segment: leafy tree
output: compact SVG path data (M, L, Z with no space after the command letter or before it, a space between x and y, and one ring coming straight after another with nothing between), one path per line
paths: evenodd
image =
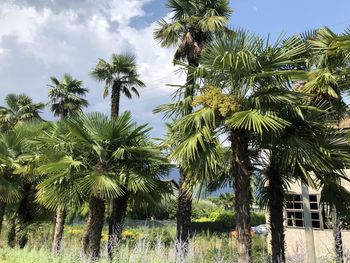
M263 199L268 205L270 216L272 255L272 262L278 262L285 261L284 242L283 210L285 198L285 193L288 189L289 185L296 180L313 187L319 187L329 180L331 172L335 177L348 161L346 154L347 143L344 137L325 127L322 121L326 112L318 108L305 105L305 101L300 98L300 101L290 105L286 104L279 106L284 118L291 124L287 127L276 136L266 136L262 138L262 147L269 159L267 167L265 171L266 176L262 184L265 188ZM339 167L339 163L342 163L342 167Z
M35 119L41 119L39 115L40 111L46 106L42 103L34 103L30 97L25 94L8 94L5 99L6 106L0 106L0 121L1 129L4 131L12 128L16 125L23 122Z
M330 29L325 27L318 30L312 31L307 34L303 34L301 39L305 41L307 53L307 62L304 68L308 71L307 78L300 86L301 91L314 95L312 100L326 102L331 109L332 114L328 114L324 121L327 125L332 124L338 125L342 118L348 115L348 107L344 100L344 95L349 95L349 85L350 81L348 72L348 68L350 60L349 53L349 45L350 33L348 28L343 34L336 34ZM332 215L335 244L335 251L338 259L342 261L343 253L341 235L341 229L338 218L339 216L336 210L335 202L333 204L332 211ZM334 186L336 184L330 184Z
M16 246L23 248L27 242L26 226L33 221L35 212L39 208L34 205L35 190L34 187L38 178L39 174L37 170L38 155L34 154L35 150L29 145L28 141L42 131L46 125L45 123L27 124L18 125L12 130L5 132L0 135L0 157L2 177L1 194L1 201L8 203L16 203L16 210L14 214L10 219L10 227L8 235L9 244L11 247Z
M294 38L284 40L280 39L272 45L266 43L261 38L240 30L234 37L228 37L219 39L209 46L204 53L200 61L202 66L196 73L201 76L204 83L204 87L201 94L195 98L194 104L203 106L193 113L184 118L178 128L193 126L199 122L198 128L220 129L228 134L231 145L232 157L232 174L235 196L235 206L237 225L238 262L251 262L250 212L251 195L250 190L250 180L253 169L250 153L255 144L256 138L266 133L277 133L290 125L289 122L280 117L280 113L268 102L280 101L289 102L290 95L270 84L284 82L284 77L295 73L289 69L294 62L303 50L303 46ZM196 151L192 151L192 155L196 155Z
M145 84L140 80L136 64L135 57L129 54L112 54L111 58L109 63L102 59L100 59L95 68L92 70L91 75L100 81L105 83L104 93L103 97L107 97L111 88L111 117L115 118L119 115L120 101L121 94L123 94L130 99L132 98L132 93L139 97L139 93L137 89L145 86ZM115 236L118 235L117 231L123 224L121 220L125 217L128 198L128 193L126 189L124 189L124 195L111 201L110 209L109 228L109 234L108 249L109 247L111 252L115 244Z
M99 258L100 252L100 244L105 212L105 201L124 195L124 189L131 192L149 191L155 187L157 181L150 171L155 167L164 165L164 161L160 156L158 149L147 143L147 134L148 130L145 125L137 126L131 120L130 113L125 113L119 117L110 120L107 116L97 113L93 113L88 115L80 114L66 120L61 124L65 127L57 134L51 132L43 136L42 142L48 141L51 148L60 150L57 157L40 168L49 173L48 178L38 185L41 192L40 201L53 208L60 206L65 202L69 204L84 198L89 203L89 212L83 242L83 249L85 254L93 259ZM57 173L60 169L62 173Z
M83 98L86 94L89 91L81 86L83 85L82 81L74 79L69 75L65 73L61 81L54 77L51 77L52 84L48 85L49 89L49 94L51 109L55 116L59 116L62 119L72 115L73 114L80 112L83 108L88 106L87 100Z
M113 118L119 115L120 99L121 94L125 95L127 98L132 99L132 93L139 97L139 93L137 88L141 88L146 85L139 79L139 75L137 69L135 57L129 54L112 54L110 62L100 59L95 68L92 70L91 75L100 81L105 83L105 86L103 96L104 98L108 96L111 89L111 114L112 118Z
M185 61L189 67L187 74L187 78L185 87L178 90L179 102L170 106L177 117L183 116L192 112L192 102L195 91L195 84L191 69L199 66L199 59L203 50L216 34L228 31L225 27L228 21L228 18L231 13L228 0L211 0L207 1L191 0L167 0L167 6L173 14L169 22L161 19L158 23L158 27L154 32L154 38L159 42L162 47L170 47L174 46L176 50L174 57L175 62L179 60ZM177 239L186 249L190 231L192 198L191 192L186 187L186 181L189 176L186 172L191 170L189 161L186 161L186 168L183 163L178 163L180 170L180 179L178 200L177 223ZM164 107L160 107L157 111L169 110L169 106ZM168 134L172 137L180 140L181 136ZM178 106L182 106L174 110L173 106Z
M81 112L83 107L87 107L88 103L86 99L82 98L87 94L88 90L82 87L83 83L81 81L74 79L69 75L65 74L60 82L56 77L51 77L52 84L48 85L50 89L49 90L49 94L51 109L55 116L58 116L62 119L64 119L80 112ZM59 250L61 241L63 236L64 224L66 216L66 211L64 203L62 205L57 207L54 222L55 225L54 230L52 248L52 253L56 254ZM69 169L66 171L69 172Z

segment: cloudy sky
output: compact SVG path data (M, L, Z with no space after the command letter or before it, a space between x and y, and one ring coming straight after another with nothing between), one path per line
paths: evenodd
M103 91L102 85L90 77L88 73L94 66L99 58L108 59L112 53L133 52L136 56L139 69L142 78L147 85L141 92L141 98L132 100L122 99L121 110L131 110L136 121L140 123L148 122L154 128L151 135L161 137L163 132L161 116L152 114L152 110L158 105L169 101L172 90L165 84L180 84L182 79L174 74L174 68L171 63L173 50L160 48L153 38L152 33L158 19L168 16L164 0L0 0L0 104L7 93L27 93L36 101L47 102L47 86L50 76L61 77L65 72L82 81L90 91L88 97L90 105L87 111L101 111L109 114L109 100L102 98ZM234 11L230 23L234 27L243 27L263 35L271 34L273 39L282 31L291 34L326 25L340 32L350 23L350 3L346 0L310 0L306 1L298 0L291 1L269 0L236 0L230 2ZM42 115L47 119L54 119L47 109Z

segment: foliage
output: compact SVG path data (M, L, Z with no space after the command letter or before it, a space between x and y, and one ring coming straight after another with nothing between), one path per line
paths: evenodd
M139 97L139 94L136 87L144 87L145 85L139 78L136 66L135 57L129 54L112 54L110 62L100 59L95 68L91 71L91 75L97 79L97 80L105 82L105 86L103 96L104 98L108 96L110 91L108 90L118 85L119 90L128 98L132 98L132 93Z
M176 255L175 234L175 227L155 228L149 228L142 227L131 230L128 228L124 231L126 239L120 245L112 262L104 254L98 263L117 262L125 262L134 263L138 262L155 263L174 263L179 261ZM54 256L49 252L47 236L47 231L52 228L47 224L39 226L31 231L36 231L38 235L34 236L30 234L29 246L23 250L17 249L10 249L6 246L1 249L0 254L0 261L6 263L42 263L46 262L61 263L82 263L87 261L80 256L80 237L77 233L83 231L77 231L78 229L82 230L82 226L73 226L75 233L73 236L71 234L65 235L62 251L59 256ZM216 235L211 235L204 233L195 236L191 239L189 247L189 256L182 262L191 263L206 260L205 262L217 262L218 259L224 263L232 262L232 258L236 258L235 251L235 240L226 234ZM254 253L254 259L258 262L265 262L268 257L266 240L264 238L254 237L253 241ZM66 227L71 230L71 225ZM167 241L167 244L162 243Z
M48 95L50 99L51 110L55 116L67 117L73 114L81 112L83 107L87 107L88 103L86 99L83 98L86 94L89 91L81 86L84 84L80 81L73 78L68 74L64 74L61 81L54 77L50 77L52 84L48 84L49 90Z
M222 222L228 228L233 228L236 224L236 220L234 212L228 211L218 210L220 211L215 211L210 213L207 217L203 217L192 220L195 222ZM266 222L266 218L265 213L261 212L252 212L251 215L251 226L255 226L267 223Z
M11 94L6 95L5 100L6 106L0 106L0 122L1 130L4 131L8 130L12 128L16 125L27 121L34 120L41 120L39 114L44 107L45 107L45 103L34 103L28 95L24 94Z

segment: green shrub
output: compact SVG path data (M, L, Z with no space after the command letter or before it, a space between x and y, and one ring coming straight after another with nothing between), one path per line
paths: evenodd
M206 217L202 217L192 220L195 222L223 222L225 226L225 227L232 228L236 225L236 218L234 213L230 211L226 211L222 210L220 211L216 211L212 212ZM252 212L251 215L251 226L255 226L267 223L266 222L266 217L264 212Z
M214 212L210 214L209 218L210 218L212 222L223 222L226 227L231 228L236 224L235 216L233 212L229 211L221 211L219 212Z
M192 218L195 219L203 218L204 217L209 217L210 214L216 211L220 211L223 209L220 209L217 205L212 202L208 200L201 200L193 202L192 214Z
M254 226L260 225L262 224L266 224L266 216L264 212L253 212L251 215L251 225Z
M215 211L210 213L208 217L203 217L193 220L195 222L202 222L200 223L209 222L220 222L224 223L225 227L229 228L233 228L235 225L236 224L235 217L234 213L230 211L226 211L220 210L222 211Z

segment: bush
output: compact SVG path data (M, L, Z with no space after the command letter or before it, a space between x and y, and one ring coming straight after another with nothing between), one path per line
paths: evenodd
M217 205L212 202L208 200L200 200L196 202L193 202L192 217L193 219L197 219L205 217L209 217L210 214L217 211L221 211L223 209L220 209Z
M222 211L215 211L210 213L208 217L203 217L193 220L195 222L202 222L200 223L209 222L222 222L226 228L233 228L235 225L235 217L234 213L229 211L225 211L221 210Z
M220 222L224 223L225 227L232 228L235 226L236 222L234 213L230 211L222 211L218 212L214 212L210 214L209 218L210 218L212 222Z
M266 216L264 212L253 212L251 215L251 225L253 226L257 226L262 224L266 224Z
M200 223L209 222L220 222L224 223L225 227L230 228L234 228L236 224L236 218L234 213L230 211L226 211L220 210L222 211L215 211L210 213L209 216L205 217L201 217L193 220L193 222L202 222ZM260 225L266 223L266 218L265 213L261 212L252 212L251 215L251 225L254 226Z

